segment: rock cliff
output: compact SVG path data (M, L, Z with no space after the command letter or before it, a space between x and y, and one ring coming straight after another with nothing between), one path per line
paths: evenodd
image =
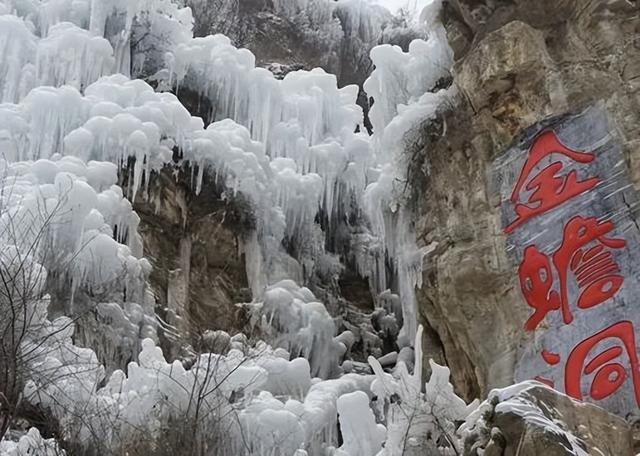
M553 117L578 112L597 103L608 115L610 133L620 148L634 188L640 187L639 119L640 53L638 38L640 23L638 4L632 1L478 1L452 0L445 6L445 24L457 58L453 78L459 92L457 104L426 129L412 151L411 179L417 216L417 231L422 246L437 243L438 247L425 261L424 285L419 292L419 308L432 351L426 355L446 362L451 368L453 379L458 389L469 397L486 394L490 388L511 384L522 349L534 336L522 329L530 313L518 283L518 265L510 255L502 218L500 197L493 192L492 167L494 162L530 126ZM631 218L638 221L637 207L630 207Z

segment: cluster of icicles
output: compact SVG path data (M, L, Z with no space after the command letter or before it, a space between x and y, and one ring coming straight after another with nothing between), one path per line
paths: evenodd
M193 39L191 11L170 0L0 0L0 149L3 159L3 227L13 227L13 220L25 220L25 232L7 229L2 263L10 266L24 246L32 245L35 228L55 220L44 250L33 252L32 265L100 298L95 308L112 327L110 344L127 346L137 360L108 376L92 349L73 346L73 301L61 316L50 321L48 295L34 299L29 310L34 316L26 343L35 348L34 372L64 372L58 379L33 374L24 393L31 402L50 408L68 435L95 447L95 429L110 430L99 443L112 452L141 432L153 442L175 417L230 417L203 422L202 444L213 427L227 437L228 445L214 451L229 454L299 455L326 452L341 455L401 454L414 423L403 419L408 405L431 428L434 443L440 431L428 420L435 403L440 404L443 423L463 419L469 410L448 385L448 369L433 364L431 379L422 393L419 340L413 291L419 283L424 250L416 249L409 217L394 186L403 181L402 138L421 122L432 117L451 93L429 91L451 66L452 54L438 19L440 1L431 2L421 13L429 38L412 42L408 52L384 44L370 52L376 68L364 88L376 101L370 113L375 135L364 134L362 111L356 104L357 86L338 88L336 78L320 69L293 72L281 80L255 65L255 56L219 35ZM179 362L167 363L157 345L153 307L145 282L151 266L143 258L137 218L128 202L141 192L148 198L149 176L171 162L175 150L198 171L192 180L195 193L200 191L205 174L214 174L230 194L241 194L250 202L258 222L254 235L244 240L248 277L255 299L251 311L271 343L250 344L243 336L217 335L228 341L220 352L200 355L188 370ZM416 342L416 374L409 375L409 361L400 361L391 376L373 357L370 362L376 375L341 374L339 363L353 339L347 333L336 336L332 317L307 288L301 287L310 265L328 263L319 257L328 255L315 218L322 212L331 223L353 210L364 212L368 224L352 241L358 272L369 279L375 296L388 290L387 257L393 260L401 305L400 346ZM188 89L211 102L213 123L207 126L184 107L173 93ZM315 245L308 257L292 260L282 247L285 238ZM17 456L21 445L50 445L31 434L19 443L2 442L0 451ZM126 192L116 185L118 170L134 162ZM343 7L358 7L357 17L367 17L364 1L340 0ZM130 74L149 70L157 90ZM192 391L200 391L205 416L194 410ZM336 428L339 414L343 445L339 449ZM375 395L380 406L374 412L368 401ZM44 281L36 287L45 295Z

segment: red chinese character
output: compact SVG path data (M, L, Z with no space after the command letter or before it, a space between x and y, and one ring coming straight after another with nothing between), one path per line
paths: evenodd
M587 309L602 303L614 296L622 286L624 279L620 274L611 252L605 250L605 246L611 249L619 249L625 246L624 239L614 239L604 236L614 229L614 224L609 221L599 223L595 217L587 218L576 216L565 225L562 244L550 258L541 252L534 246L528 246L524 252L524 257L519 269L519 275L522 292L529 306L533 308L534 312L525 324L525 330L533 331L550 311L561 310L564 323L569 324L573 320L568 293L569 272L573 273L574 280L577 282L580 294L576 302L578 308ZM554 290L554 270L558 279L558 290ZM595 242L599 243L587 248L588 245Z
M561 360L560 355L550 352L546 350L542 350L541 355L545 362L546 363L553 366L558 364ZM549 379L540 376L536 376L534 379L549 386L554 389L556 383Z
M575 151L568 148L561 143L553 131L549 130L537 135L528 153L528 157L510 199L515 206L517 218L505 228L505 233L510 233L521 224L535 216L554 208L574 197L579 195L595 187L601 181L596 177L589 178L583 181L578 181L576 170L571 170L568 174L559 176L556 174L563 169L563 164L560 160L554 162L535 175L526 183L529 176L544 158L553 154L561 154L579 163L591 163L595 158L593 154ZM519 203L523 188L531 192L525 204Z
M565 368L565 393L579 400L583 399L581 380L584 375L593 375L588 395L595 400L605 399L616 391L624 384L626 376L625 366L619 362L612 362L625 353L627 354L632 381L637 405L640 406L640 372L633 325L630 321L621 321L599 332L576 345L569 356ZM615 345L605 349L589 360L586 359L591 352L599 343L605 341L616 341Z

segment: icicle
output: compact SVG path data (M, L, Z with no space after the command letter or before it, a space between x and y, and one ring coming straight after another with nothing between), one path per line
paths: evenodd
M106 74L111 74L114 70L115 61L113 55L113 50L108 41L102 38L92 36L89 32L69 23L62 23L52 27L48 36L38 42L36 66L36 84L58 86L68 84L80 89L84 88Z
M18 102L35 85L31 69L35 60L36 38L22 19L11 15L0 15L0 102Z

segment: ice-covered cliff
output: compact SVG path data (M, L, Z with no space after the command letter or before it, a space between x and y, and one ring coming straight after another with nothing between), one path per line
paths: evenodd
M269 12L299 25L306 20L305 38L321 46L364 44L364 53L342 61L369 60L374 69L364 87L373 101L368 134L362 107L356 103L362 87L338 84L338 77L321 69L291 71L283 77L256 65L256 56L222 35L193 37L193 10L176 2L161 1L3 1L0 19L2 104L0 110L3 163L3 278L21 284L9 288L2 303L13 316L6 329L13 335L6 344L16 359L2 361L15 372L3 384L10 414L3 432L29 407L46 414L61 445L73 453L158 452L163 445L203 454L371 454L396 454L408 445L457 452L455 439L439 439L442 431L405 440L413 421L401 417L410 412L431 428L429 404L441 393L458 408L442 415L448 435L454 431L453 421L466 417L466 405L447 387L448 370L436 367L423 394L420 350L412 376L414 339L419 342L414 289L419 280L424 250L416 250L412 222L400 189L406 178L402 156L403 135L435 115L453 92L430 92L448 76L453 57L439 20L440 2L404 11L404 21L389 26L395 16L384 8L361 1L274 2ZM147 217L140 221L133 208L162 214L166 207L165 180L184 187L182 199L174 193L178 227L187 230L187 200L241 202L249 224L235 235L253 301L241 304L246 334L229 335L223 321L197 326L189 298L193 241L181 236L178 265L165 278L167 299L157 299L153 267L144 257ZM347 268L368 284L373 308L355 311L333 286ZM424 36L404 48L377 44L404 27ZM15 446L4 444L9 454L48 444L32 432ZM369 432L377 436L369 450L354 443ZM371 415L364 424L350 411L350 403ZM307 286L324 293L326 307ZM328 30L327 36L309 36L314 31ZM158 342L172 355L167 361Z

